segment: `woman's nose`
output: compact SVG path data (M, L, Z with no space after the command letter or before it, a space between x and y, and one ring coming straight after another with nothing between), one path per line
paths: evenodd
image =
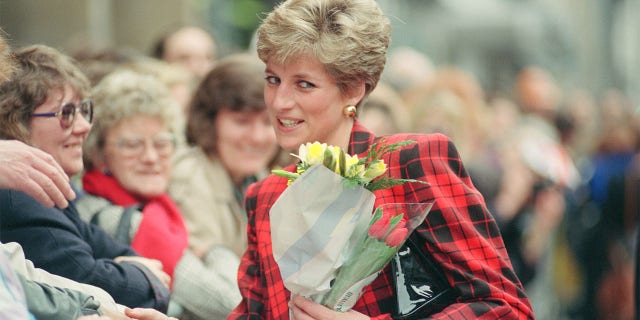
M160 156L153 144L146 140L142 156L143 161L146 161L153 162L159 159L161 157Z
M270 106L275 110L280 111L285 110L290 108L294 105L294 101L292 98L292 92L285 85L281 85L274 89L273 89L271 101Z
M91 129L92 125L85 117L80 114L82 113L77 113L72 125L73 127L73 132L76 133L85 133L89 131Z

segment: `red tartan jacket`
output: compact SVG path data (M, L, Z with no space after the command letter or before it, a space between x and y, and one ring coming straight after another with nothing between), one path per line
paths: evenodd
M408 139L418 141L389 154L384 160L392 177L424 180L430 184L408 183L375 192L376 198L375 206L389 202L427 202L435 199L435 203L424 222L416 230L428 251L441 267L450 285L456 289L460 295L457 301L431 317L435 319L534 319L532 308L520 282L513 270L495 220L487 209L482 196L474 187L454 145L445 135L399 134L384 138L390 143ZM278 266L273 257L269 213L271 207L287 186L287 178L272 175L248 188L245 201L248 218L248 248L242 258L238 276L239 286L243 299L227 319L289 319L288 304L290 293L284 286ZM353 309L369 316L373 319L391 319L395 299L391 269L388 265L373 282L367 287ZM371 132L356 122L352 130L348 153L362 157L376 138Z

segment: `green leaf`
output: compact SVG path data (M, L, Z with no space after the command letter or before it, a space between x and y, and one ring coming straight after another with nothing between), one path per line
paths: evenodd
M383 212L381 207L377 207L375 210L370 222L369 225L370 226L382 217Z
M310 165L308 163L304 162L299 162L296 167L298 173L301 173L309 169Z
M391 179L386 177L382 177L370 183L365 186L368 190L372 191L389 188L398 185L410 182L425 184L428 184L428 182L412 179Z
M271 172L276 175L282 177L286 178L293 181L294 180L296 179L301 175L297 173L293 173L285 170L272 170Z
M342 183L344 187L354 188L359 185L360 185L359 181L354 179L349 179L345 178Z
M404 214L400 213L390 219L389 229L387 233L387 235L385 235L385 237L397 226L402 219Z
M339 160L340 171L340 175L344 177L346 172L346 157L344 151L343 152L341 148L340 150L339 157L338 162Z
M335 173L336 162L330 149L331 148L326 148L324 152L324 159L323 164L332 171L334 171Z
M405 140L390 144L382 144L385 142L385 138L381 138L379 141L371 145L370 149L368 151L366 156L359 161L360 164L368 163L380 159L385 155L402 147L412 144L416 142L415 140Z

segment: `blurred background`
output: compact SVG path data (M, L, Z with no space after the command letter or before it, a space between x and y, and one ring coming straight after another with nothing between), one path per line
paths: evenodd
M612 86L639 100L640 94L640 1L632 0L378 0L382 7L391 18L393 26L393 46L409 45L427 54L436 65L453 64L475 73L488 93L508 90L517 70L526 65L534 64L549 68L565 87L585 88L599 95ZM274 0L136 0L0 0L0 25L15 45L42 43L69 50L82 46L104 47L111 46L129 47L147 53L159 36L176 25L191 24L203 26L212 32L219 41L222 55L247 48L254 30L262 14L273 6Z
M538 319L635 319L634 294L640 189L640 0L377 0L393 24L392 42L383 79L359 113L359 119L378 134L401 132L443 132L453 139L473 180L499 224L510 258L531 300ZM218 58L252 48L253 34L262 17L278 1L261 0L0 0L0 26L13 47L38 43L50 45L78 58L80 52L119 50L149 56L157 41L169 31L184 25L200 26L214 37Z

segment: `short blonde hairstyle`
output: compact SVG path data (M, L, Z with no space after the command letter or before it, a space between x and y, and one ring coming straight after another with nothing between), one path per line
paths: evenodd
M257 55L266 63L269 59L281 64L308 54L317 58L325 67L327 71L336 81L343 94L363 80L365 84L365 97L375 88L379 80L386 61L386 52L389 46L391 29L390 22L374 0L289 0L278 5L264 20L257 31Z
M100 81L93 91L94 109L94 122L93 127L85 143L85 166L87 170L93 169L95 165L94 160L102 156L106 137L109 130L117 125L122 121L140 115L158 116L166 126L168 130L179 138L183 134L182 125L183 120L182 111L170 94L169 89L159 80L150 75L127 70L117 70L110 74Z

